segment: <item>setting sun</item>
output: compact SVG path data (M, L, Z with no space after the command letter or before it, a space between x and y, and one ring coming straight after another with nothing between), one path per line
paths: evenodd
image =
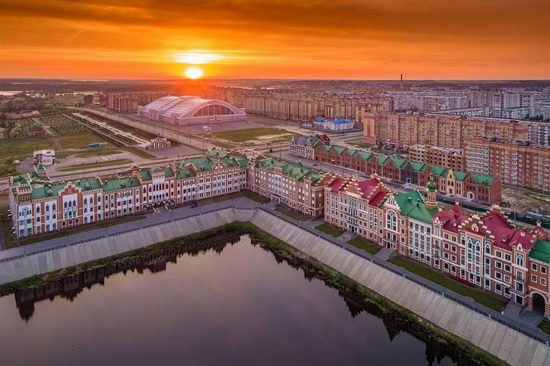
M193 66L186 69L184 73L185 76L190 79L197 79L203 76L203 70L197 67Z

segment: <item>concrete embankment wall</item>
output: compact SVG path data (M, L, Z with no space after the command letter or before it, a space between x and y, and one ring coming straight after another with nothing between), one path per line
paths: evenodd
M93 240L40 253L20 257L0 263L0 285L40 274L46 273L134 250L163 241L169 240L216 227L238 220L249 220L252 212L247 210L241 211L230 208L161 224Z
M441 295L353 253L346 250L271 214L261 210L227 208L193 217L182 219L64 247L20 257L0 263L0 285L36 275L53 271L144 247L159 242L206 230L236 221L250 221L263 230L323 263L353 279L361 284L455 335L467 340L512 365L550 365L550 350L548 346Z
M251 221L258 227L301 251L351 278L372 290L457 336L463 338L512 365L550 365L550 356L549 347L527 336L436 293L352 253L266 212L258 210Z

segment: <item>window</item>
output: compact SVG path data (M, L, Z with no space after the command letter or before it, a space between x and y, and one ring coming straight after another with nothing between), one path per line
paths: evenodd
M533 283L537 283L537 276L535 275L531 275L531 280Z
M532 263L531 269L534 271L537 271L537 264L536 263Z
M397 231L397 215L392 211L388 211L386 216L387 222L387 228L393 231Z
M523 255L519 254L521 255L517 255L516 262L516 263L518 266L522 266L522 267L524 266L524 262Z

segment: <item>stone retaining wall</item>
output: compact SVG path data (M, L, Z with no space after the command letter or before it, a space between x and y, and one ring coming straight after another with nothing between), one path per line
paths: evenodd
M155 243L168 240L217 227L237 220L233 208L229 208L192 217L113 235L51 250L40 253L21 256L12 260L1 262L0 267L0 284L3 284L77 265L83 263L119 254L136 249L145 247Z
M512 365L550 365L550 354L548 346L510 328L505 325L490 319L437 293L429 290L382 267L312 234L273 215L259 210L250 221L263 230L372 290L457 336L463 338Z
M465 339L512 365L550 365L550 347L505 325L495 321L374 263L350 252L284 220L262 210L225 208L221 210L127 232L35 254L25 256L2 262L0 266L0 284L3 284L110 256L119 254L160 242L206 230L236 221L250 221L266 232L349 277L361 284L455 335Z

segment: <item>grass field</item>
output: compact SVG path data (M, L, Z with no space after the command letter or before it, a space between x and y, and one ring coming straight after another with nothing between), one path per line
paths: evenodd
M448 277L442 273L433 270L427 267L408 259L401 257L395 257L388 260L392 264L399 266L428 280L444 287L463 296L470 297L475 301L492 309L497 311L501 311L504 309L506 302L499 298L481 290L467 286L459 282Z
M136 147L123 147L125 148L120 148L122 149L145 159L155 159L158 157L146 151Z
M315 229L332 236L335 237L339 237L344 231L340 229L336 228L324 223L325 224L322 224L315 226Z
M372 145L366 143L362 140L350 140L345 142L351 145L353 145L359 148L368 148L372 146Z
M550 335L550 320L544 319L538 324L538 328L542 330L545 333L549 335Z
M287 134L290 135L293 133L281 129L269 127L264 127L260 128L256 128L246 129L231 131L222 131L210 133L211 136L217 138L235 142L243 142L257 139L263 136L270 136L272 135L277 136L272 140L278 140L279 138L277 135Z
M381 248L375 244L362 239L356 238L348 241L347 242L347 243L365 251L373 255L377 253Z
M59 171L64 171L62 172L90 169L105 167L116 165L128 164L132 162L130 159L116 159L112 160L102 161L98 162L85 164L80 164L70 165L56 169Z
M25 129L24 125L31 123L31 119L26 119L18 121L21 125L19 128L19 132L15 131L12 138L8 138L9 134L6 134L7 138L1 140L0 145L0 177L18 174L17 168L13 161L17 159L21 161L31 156L34 150L49 149L55 149L58 159L70 155L76 155L80 152L71 151L70 149L80 149L87 148L90 143L106 143L103 147L106 150L115 148L115 146L109 143L103 138L97 135L61 114L51 114L38 117L44 124L50 126L52 130L58 136L30 137L26 137ZM145 152L146 157L155 157ZM85 151L84 153L92 154L91 152Z

